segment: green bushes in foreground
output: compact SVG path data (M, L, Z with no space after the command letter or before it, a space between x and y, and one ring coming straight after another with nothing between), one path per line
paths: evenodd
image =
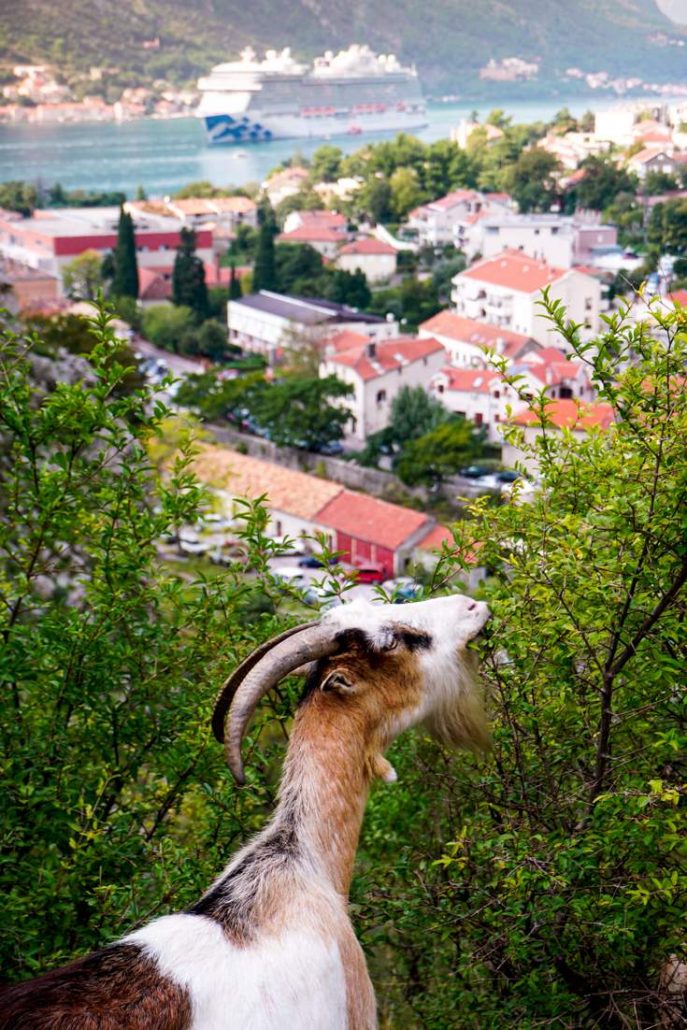
M539 398L543 430L525 452L538 462L542 486L533 503L481 507L455 528L457 547L447 547L431 587L437 592L475 546L492 573L484 592L494 612L482 657L493 717L494 750L486 759L448 755L420 734L405 736L393 749L400 783L374 789L366 817L352 897L353 916L369 958L384 1027L399 1028L681 1025L679 993L671 1003L663 980L672 961L687 961L684 916L687 899L685 634L687 431L685 314L662 315L655 330L614 319L594 347L582 345L555 304L549 310L617 418L610 430L578 434L554 430ZM271 806L293 691L265 703L248 740L250 789L234 790L206 724L215 689L240 656L284 624L284 608L254 616L253 586L240 569L191 582L160 568L154 542L163 532L193 518L203 500L183 454L162 481L145 445L166 413L143 390L124 395L113 388L124 373L112 359L114 345L101 318L87 376L77 385L37 386L30 344L5 331L0 369L0 513L1 753L4 793L0 876L1 966L6 978L27 976L116 936L134 924L189 903L220 869L230 852L263 821ZM265 577L265 512L253 505L245 529L258 582Z

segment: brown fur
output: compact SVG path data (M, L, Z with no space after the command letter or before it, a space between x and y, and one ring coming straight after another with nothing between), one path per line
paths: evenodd
M0 1030L186 1030L191 1024L191 1004L185 991L160 975L154 962L146 958L137 944L116 944L87 956L37 979L5 988L0 994Z

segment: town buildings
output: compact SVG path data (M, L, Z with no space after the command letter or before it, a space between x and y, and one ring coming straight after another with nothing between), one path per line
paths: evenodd
M553 213L543 214L517 214L507 211L500 215L491 215L476 222L468 234L466 241L468 255L478 253L484 258L490 258L505 250L518 250L533 258L561 268L570 268L574 265L594 262L595 253L603 253L617 246L617 230L615 226L602 224L600 214L595 212L580 212L571 217Z
M480 260L454 277L451 297L456 313L464 317L490 323L529 337L546 346L552 342L552 327L541 308L541 291L547 287L552 299L560 299L567 309L567 317L582 325L584 335L591 337L600 331L601 285L594 277L576 270L556 267L513 250L507 250L493 257Z
M410 212L407 222L408 229L416 233L419 244L434 246L448 244L460 246L465 238L469 227L488 213L493 214L508 208L511 200L504 194L486 194L470 189L458 189L436 200L420 206Z
M119 208L115 207L37 209L31 217L25 218L12 212L0 211L0 256L60 278L63 267L86 250L95 250L103 256L114 249L117 239ZM133 214L138 268L162 268L173 263L175 252L180 243L181 221L170 216L134 210ZM214 260L212 231L204 229L197 232L196 251L201 260L210 262Z
M272 364L280 360L288 350L302 350L321 344L327 337L344 330L364 333L375 340L388 338L398 334L398 325L394 321L361 312L349 307L325 300L296 298L265 290L228 302L227 309L229 341L247 351L260 354Z
M382 240L372 237L363 237L344 244L340 249L336 258L337 267L349 272L362 271L369 283L374 284L387 281L396 273L397 265L397 252L395 248Z
M576 439L583 439L590 430L609 430L615 419L615 413L612 405L605 403L582 404L572 399L558 399L548 404L546 409L547 425L546 431L537 412L530 409L523 410L513 418L513 423L522 429L525 443L531 445L544 431L558 433L567 429ZM538 470L538 464L535 457L526 453L514 444L505 442L502 451L502 462L509 467L517 465L525 468L530 474L536 477Z
M421 324L418 330L420 338L432 337L436 339L442 344L446 351L452 367L486 368L492 355L506 356L510 362L530 351L539 349L539 343L522 334L512 332L499 326L460 316L451 311L444 310Z
M339 552L343 561L353 563L372 562L381 564L385 577L403 573L412 559L415 548L436 524L434 519L422 513L347 489L337 483L241 454L223 447L203 445L193 460L192 467L199 480L212 489L228 516L235 517L245 509L240 502L265 497L270 519L265 531L274 536L285 534L295 539L308 537L308 546L313 547L313 534L324 533L331 548Z
M444 364L446 356L443 346L434 338L395 337L377 340L360 333L345 331L332 336L326 341L320 369L320 376L335 375L353 388L353 396L341 399L340 403L350 410L352 418L347 430L349 444L363 444L368 436L384 428L389 424L393 400L403 387L421 387L427 390L433 376Z

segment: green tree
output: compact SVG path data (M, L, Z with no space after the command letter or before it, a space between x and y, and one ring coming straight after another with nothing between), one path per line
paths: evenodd
M293 376L273 384L258 394L250 409L259 424L269 431L271 440L278 444L294 444L308 448L341 439L345 426L351 417L346 405L331 402L341 401L352 393L352 387L344 383L335 376L305 378Z
M132 217L121 205L120 210L116 243L114 253L114 273L111 284L111 292L113 296L129 296L134 298L138 297L139 287L137 258L134 225Z
M228 300L239 300L242 296L242 292L241 281L236 272L236 264L232 261L230 268L230 276L228 294Z
M397 220L403 220L411 210L420 204L426 197L421 188L417 172L413 168L399 167L392 172L389 181L391 195L390 199L392 211Z
M574 206L585 209L604 211L615 201L619 194L635 195L638 185L637 177L611 160L601 156L591 155L581 163L580 168L584 170L584 176L577 184L572 192L574 197Z
M156 305L145 309L143 316L143 335L154 344L166 350L177 353L182 352L184 339L192 329L195 321L193 313L190 308L184 306Z
M662 203L656 204L651 210L648 226L648 238L650 243L660 251L664 251L676 255L682 255L687 253L687 200L677 199Z
M228 350L228 336L226 326L222 326L215 319L208 319L201 326L197 333L197 352L216 362L220 362L226 358Z
M9 181L0 184L0 207L16 212L27 218L31 215L38 204L37 190L32 184L21 181Z
M62 277L64 290L68 297L76 299L89 300L95 299L104 282L102 271L102 259L100 253L94 250L86 250L64 265L62 269Z
M509 167L504 175L504 185L516 201L521 212L540 211L548 211L558 196L557 174L561 171L561 164L555 156L536 146L522 151L514 164Z
M468 420L455 418L438 425L433 429L416 439L410 440L403 449L394 467L401 480L408 485L424 484L429 485L439 484L447 477L457 474L461 467L467 465L479 451L483 437Z
M642 183L642 193L646 196L654 196L658 195L679 189L679 184L675 176L662 171L648 171Z
M317 250L308 244L299 244L279 243L274 246L274 261L276 273L276 281L281 292L288 293L309 293L316 296L318 290L318 285L323 278L324 268L322 257Z
M393 213L391 188L388 181L382 175L375 175L368 179L356 197L356 205L369 216L374 223L382 223L391 219Z
M194 230L182 227L180 231L180 243L177 250L173 269L172 286L173 301L175 305L186 307L193 312L197 322L202 322L209 316L209 302L203 262L196 253L196 234Z
M335 182L341 175L341 168L343 157L343 152L339 147L328 144L324 144L315 151L312 157L310 167L310 174L312 182Z
M325 297L338 303L357 308L364 311L368 309L372 295L365 275L360 268L351 273L344 269L334 269L329 275L325 291Z
M402 446L429 433L448 420L449 414L442 404L433 398L421 387L404 386L396 395L392 402L390 416L390 429L394 441Z
M268 202L264 202L259 209L259 216L260 220L253 273L253 289L255 293L261 290L279 290L279 285L276 263L275 248L275 238L278 230L272 209Z

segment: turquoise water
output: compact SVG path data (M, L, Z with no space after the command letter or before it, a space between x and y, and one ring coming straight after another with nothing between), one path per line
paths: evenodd
M166 195L193 181L208 180L218 186L239 185L264 179L269 171L297 151L307 156L320 146L322 141L276 141L244 147L208 147L202 123L194 118L167 120L139 120L120 124L34 125L0 125L0 182L15 179L27 180L48 186L58 182L68 189L119 189L131 196L140 185L151 195ZM436 105L428 110L428 127L416 134L427 142L448 136L450 128L476 108L482 116L494 107L501 107L518 122L529 122L548 118L565 105L576 115L589 108L589 100L578 99L566 103L563 99L535 102L493 102L482 108L471 105ZM349 153L375 137L371 135L331 141ZM606 100L600 106L608 106L612 101Z

